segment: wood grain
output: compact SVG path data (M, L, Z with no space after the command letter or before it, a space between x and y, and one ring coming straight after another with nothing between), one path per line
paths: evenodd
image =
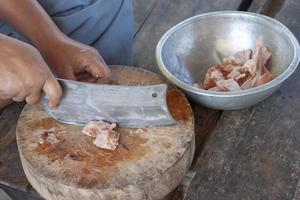
M17 137L19 150L25 174L36 191L43 197L47 199L97 199L160 199L173 190L179 183L191 165L194 152L194 121L191 108L185 96L173 86L168 91L167 98L169 109L177 124L173 126L139 129L118 128L121 135L121 143L115 151L102 150L92 144L92 138L88 137L81 133L82 127L60 123L51 118L39 105L25 107L20 117L17 128ZM121 85L152 84L163 83L162 79L154 73L139 69L119 66L120 67L112 67L113 82Z
M253 12L261 14L264 14L269 6L274 0L253 0L249 8L248 7L248 12Z
M237 10L242 2L242 0L219 1L191 0L165 0L163 1L158 1L151 13L144 23L135 37L134 56L134 61L135 65L155 72L159 72L155 58L155 48L160 38L166 31L179 22L194 15L209 12L223 10ZM193 110L195 117L195 129L196 141L195 156L196 160L200 153L204 139L213 129L222 112L205 108L199 105L194 105ZM180 188L174 194L175 198L185 196Z
M201 200L208 199L212 200L221 198L225 200L252 199L262 199L281 200L300 199L300 181L300 168L299 164L300 158L300 153L299 149L300 143L299 133L300 123L300 109L299 94L300 84L299 75L299 68L295 74L284 83L279 91L275 93L272 97L257 105L251 108L238 111L225 111L212 134L209 136L197 165L197 174L192 185L193 192L189 194L189 199L194 199ZM277 14L275 14L275 18L287 25L295 34L300 39L300 27L297 19L300 17L300 1L286 0Z
M25 191L29 183L28 182L23 171L19 156L15 139L15 130L18 118L21 112L24 105L23 103L14 103L1 110L0 121L0 184L1 184L15 188Z
M1 110L0 119L0 152L4 151L4 150L15 138L15 130L19 114L20 114L24 105L23 103L14 103Z
M0 155L0 184L2 184L13 188L17 188L19 190L26 191L26 187L27 188L29 183L28 182L23 171L18 151L17 150L17 146L15 138Z
M159 0L133 0L134 13L135 21L135 31L134 35L137 35L141 28L144 24L148 17L150 16L153 9L158 1Z
M144 68L155 72L159 72L156 62L155 57L155 49L158 42L162 35L169 29L173 26L181 21L194 15L203 13L208 12L222 10L237 10L242 0L233 0L229 1L217 0L213 1L195 0L166 0L162 1L159 1L144 24L142 28L136 36L135 41L136 43L134 47L134 65L139 66Z

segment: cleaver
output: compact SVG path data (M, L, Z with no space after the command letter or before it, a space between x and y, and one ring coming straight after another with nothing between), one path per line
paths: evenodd
M51 109L48 106L48 96L44 95L41 99L41 103L46 112L55 119L66 124L85 125L89 122L95 120L101 120L113 123L117 123L119 127L141 128L168 125L176 124L169 111L166 100L167 85L165 84L146 86L132 86L110 85L103 85L91 83L86 83L75 81L61 79L57 79L62 87L63 91L63 97L58 107Z

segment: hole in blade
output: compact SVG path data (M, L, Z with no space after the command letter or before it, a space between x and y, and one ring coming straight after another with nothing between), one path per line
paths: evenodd
M152 93L152 97L156 98L158 95L157 93Z

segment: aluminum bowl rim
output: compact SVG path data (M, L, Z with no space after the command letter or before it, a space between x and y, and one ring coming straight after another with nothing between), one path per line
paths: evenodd
M183 21L174 26L167 31L161 38L158 43L156 47L156 60L160 70L167 79L177 86L181 88L194 94L198 94L207 96L218 97L227 97L244 96L262 92L272 88L280 84L289 77L291 76L296 69L299 63L300 59L300 49L298 41L291 31L283 24L277 20L267 16L254 13L239 11L220 11L216 12L211 12L194 16ZM162 49L165 43L170 36L183 27L196 21L201 18L209 16L218 16L216 15L229 16L245 16L264 19L273 24L280 26L289 39L293 46L293 50L294 54L291 62L287 68L281 74L271 81L263 85L248 89L239 91L224 92L210 91L195 87L182 81L174 76L167 68L164 63L162 57Z

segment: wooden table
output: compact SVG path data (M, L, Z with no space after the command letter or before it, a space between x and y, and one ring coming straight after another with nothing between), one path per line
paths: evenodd
M187 177L177 191L170 195L171 200L181 198L202 200L226 199L230 200L239 199L268 199L277 200L300 199L300 138L298 129L300 128L300 101L298 100L300 87L299 69L271 98L251 108L238 111L218 111L205 108L198 105L193 105L196 124L196 152L193 167ZM159 39L165 31L182 20L197 14L213 11L226 10L241 10L261 13L275 18L282 22L289 27L299 40L300 38L300 0L294 0L217 0L213 1L203 0L134 0L136 19L135 45L134 50L135 57L134 65L158 72L155 57L155 47ZM23 172L16 145L15 136L15 126L23 104L19 103L10 106L0 111L0 184L13 199L41 199L38 195L33 191Z

